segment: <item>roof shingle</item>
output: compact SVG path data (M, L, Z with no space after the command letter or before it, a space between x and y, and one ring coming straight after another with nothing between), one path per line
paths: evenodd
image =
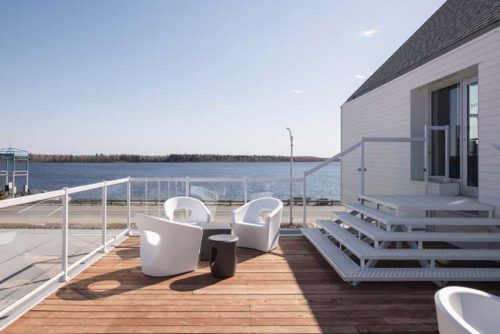
M493 29L500 25L500 0L448 0L376 71L349 97L348 102L398 77L424 64Z

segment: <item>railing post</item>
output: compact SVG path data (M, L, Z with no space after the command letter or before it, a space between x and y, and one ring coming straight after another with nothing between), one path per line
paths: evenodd
M303 173L303 218L302 227L305 228L307 227L307 175L305 170Z
M248 177L245 177L243 182L244 194L244 203L246 204L248 201Z
M130 177L127 183L127 231L128 229L127 233L130 237L131 234L131 223L132 219L131 214L131 186L132 182Z
M360 155L360 194L363 195L365 194L365 143L364 138L361 138Z
M449 134L449 127L447 124L444 128L445 142L445 180L447 181L449 178Z
M5 181L5 185L8 185L9 183L9 161L7 158L6 162L6 166Z
M189 177L186 177L185 186L185 196L188 197L190 196L190 184Z
M15 159L14 157L13 163L12 180L12 197L15 198L16 196L17 189L16 188L16 180L15 182L16 177L15 168L16 170L15 163Z
M106 252L107 232L107 185L106 181L103 182L102 195L102 227L101 225L102 231L102 251L100 252L104 253Z
M424 128L424 174L425 190L425 194L428 195L429 191L429 142L428 144L429 136L429 130L428 125L425 125Z
M62 263L62 267L63 275L59 281L66 282L68 279L68 238L69 216L69 201L68 188L64 187L64 195L62 199L62 257L61 259Z
M158 196L157 198L158 202L161 202L161 182L159 181L157 181L157 188ZM155 200L155 204L156 206L156 202Z
M144 198L145 202L145 211L147 215L148 213L148 181L147 179L143 182L145 182L145 194Z

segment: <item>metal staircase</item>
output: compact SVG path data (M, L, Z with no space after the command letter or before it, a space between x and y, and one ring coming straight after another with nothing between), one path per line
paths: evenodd
M422 195L394 196L383 195L377 196L360 196L360 203L344 205L348 211L332 212L332 219L317 221L317 226L303 229L304 234L343 279L355 285L364 281L432 281L436 282L457 281L500 281L500 266L495 263L500 260L500 249L487 247L492 243L500 241L500 234L495 227L500 226L500 219L492 218L493 207L480 203L474 198L455 196L451 197ZM467 211L475 213L478 217L465 217L460 214ZM446 212L448 217L435 217L436 213ZM455 243L464 243L471 246L457 248ZM445 226L447 231L436 231L437 226ZM382 266L380 261L390 261Z
M441 283L448 281L500 281L500 229L500 219L493 218L493 206L480 203L476 198L460 196L442 196L430 195L430 177L429 140L431 131L445 131L445 148L449 146L446 126L424 126L424 137L363 137L358 141L337 154L303 173L303 233L344 280L356 284L365 281L432 281ZM366 188L373 192L381 182L373 182L373 178L382 175L374 172L371 181L366 179L371 173L365 153L367 146L375 143L396 144L406 143L410 145L423 144L423 157L422 162L423 184L416 183L411 193L424 193L420 195L367 195ZM342 185L342 192L353 198L357 198L360 202L344 204L346 211L333 212L330 220L318 220L315 227L309 227L307 220L307 181L310 176L331 163L344 161L346 157L355 152L359 152L359 192L351 187ZM445 149L444 164L444 180L449 180L449 155ZM409 161L400 176L413 167ZM378 161L384 162L384 157L377 155ZM354 167L352 158L346 166ZM385 190L393 191L394 187L390 187Z

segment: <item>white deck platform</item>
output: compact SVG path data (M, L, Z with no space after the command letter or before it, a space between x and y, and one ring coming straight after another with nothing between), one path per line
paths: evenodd
M500 219L496 218L472 217L396 217L395 215L381 211L359 203L353 203L351 204L344 204L344 207L349 210L356 211L372 218L386 225L391 226L405 225L408 226L466 226L470 225L483 226L500 226Z
M494 208L493 206L481 203L476 198L461 196L444 196L422 195L363 195L359 197L364 201L372 202L396 210L397 212L408 211L416 211L420 210L427 211L482 211L493 212Z

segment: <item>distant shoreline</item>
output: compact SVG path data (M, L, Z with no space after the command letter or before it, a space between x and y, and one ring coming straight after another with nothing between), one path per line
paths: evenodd
M106 155L102 154L90 155L63 155L41 154L30 154L30 162L41 163L171 163L194 162L290 162L290 156L258 155L226 155L204 154L176 154L152 156L153 155L136 155L128 154ZM294 158L294 162L318 162L326 160L324 158L309 156L298 156Z

